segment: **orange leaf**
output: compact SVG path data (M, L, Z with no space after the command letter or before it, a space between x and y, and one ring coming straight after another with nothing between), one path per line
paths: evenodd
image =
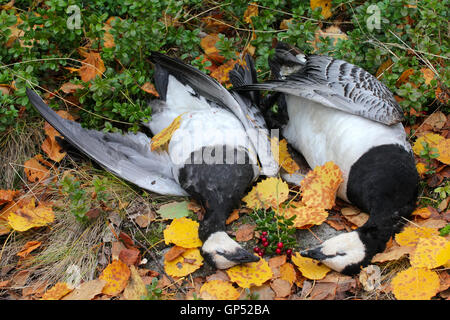
M208 57L211 60L219 64L222 64L225 59L225 57L221 55L215 45L216 43L219 39L218 34L208 34L208 35L202 38L200 44L200 45L204 52Z
M10 202L12 202L14 198L19 192L19 190L0 190L0 205Z
M450 165L450 139L444 139L437 143L436 147L438 150L439 155L437 158L439 161L445 164Z
M412 267L400 272L396 274L391 283L393 293L398 300L430 300L433 296L437 294L440 285L439 281L439 277L436 272L422 268L416 268Z
M300 184L302 192L302 201L306 206L326 209L330 209L334 206L337 191L343 179L341 171L337 165L330 161L321 166L318 166L308 173L304 179L302 180Z
M290 263L288 262L280 266L280 279L286 280L287 281L292 284L296 281L297 277L297 275L293 265Z
M28 241L21 250L21 251L17 253L17 256L24 258L30 254L30 253L41 245L41 242L39 241Z
M428 85L429 85L434 78L435 76L434 72L431 69L427 68L421 68L420 71L421 71L423 76L425 80L425 84Z
M62 282L58 282L50 289L46 292L44 294L42 298L42 300L58 300L62 298L73 290L73 288L69 288L67 284L67 283Z
M310 0L310 6L312 10L317 9L315 8L321 7L322 9L321 13L324 18L327 19L332 16L331 8L332 6L331 4L332 0Z
M68 94L76 92L76 90L81 89L82 89L85 87L81 84L74 84L70 82L67 82L62 85L59 90L63 91L63 92Z
M183 115L179 115L179 116L175 118L171 124L166 128L162 130L151 138L151 150L153 151L157 149L165 146L169 143L172 136L175 131L180 127L180 123L182 116Z
M234 67L238 60L230 60L216 68L212 71L210 75L222 84L226 86L226 87L231 86L231 84L229 80L229 73Z
M171 261L177 258L183 253L189 249L177 246L175 246L171 248L164 256L165 261Z
M251 18L255 16L258 16L259 13L257 4L253 2L248 5L246 10L244 13L244 21L251 24L252 22Z
M112 28L107 22L103 27L102 29L106 31L105 32L103 36L103 47L106 48L112 48L115 46L114 37L110 32L110 31ZM115 17L110 17L113 18ZM109 22L109 19L108 20Z
M234 209L227 219L226 222L227 225L236 220L239 219L239 211L238 209Z
M151 94L156 97L159 97L158 91L157 93L155 86L152 83L148 82L147 82L143 85L142 84L141 89L150 94Z
M102 293L113 296L117 295L123 291L127 285L131 273L129 268L126 264L119 260L115 260L107 266L98 278L107 281L106 285L103 288Z
M410 76L415 73L414 69L410 68L410 69L405 70L400 76L396 82L396 86L398 87L403 84L407 82L408 82Z
M413 211L412 214L413 215L419 216L425 219L429 218L431 216L431 212L429 208L427 207L422 207L424 208L419 208Z
M42 180L48 177L50 173L48 168L42 165L40 161L42 158L38 155L24 162L24 171L27 177L28 181L33 182L37 182Z
M106 70L104 63L99 53L92 51L87 52L80 48L79 53L85 57L83 61L83 65L77 70L83 82L88 82L93 79L98 75L102 75Z
M309 207L305 206L300 203L293 203L291 202L289 207L282 211L282 213L286 218L290 218L295 215L295 219L293 220L295 228L301 228L307 226L315 225L319 225L325 221L329 215L328 212L321 208Z

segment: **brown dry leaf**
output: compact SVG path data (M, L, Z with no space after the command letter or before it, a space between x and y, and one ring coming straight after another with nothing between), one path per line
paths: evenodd
M429 85L434 78L435 78L435 74L434 73L431 69L427 68L421 68L420 71L421 71L423 76L425 80L425 84L428 85Z
M141 300L141 298L147 296L147 289L141 277L138 272L134 266L130 266L131 275L130 280L127 286L124 291L123 295L126 300Z
M63 297L62 300L92 300L98 295L102 293L103 289L108 281L100 279L97 279L82 283L79 287L75 289L70 293Z
M346 40L348 39L348 36L338 27L333 25L323 30L319 28L316 29L314 42L313 40L311 44L313 46L314 50L314 51L318 50L318 46L317 44L322 41L321 40L320 38L329 38L333 39L333 44L336 45L339 40L339 39Z
M244 224L240 226L239 226L238 230L237 230L235 235L236 237L236 241L241 242L248 241L252 239L254 235L254 231L256 227L256 225L250 224Z
M236 220L239 219L239 211L238 209L234 209L227 219L226 222L227 225Z
M163 231L165 243L168 244L172 243L181 247L186 248L192 248L201 247L202 243L198 236L199 223L185 217L174 219L168 227Z
M23 247L17 254L17 256L24 258L28 256L32 251L38 248L41 244L41 242L39 241L28 241Z
M281 265L279 270L280 272L280 279L286 280L287 281L292 284L297 280L297 275L294 267L291 263L287 262L285 264Z
M67 82L62 85L59 90L63 91L64 93L69 94L73 93L80 89L82 89L85 87L81 84L74 84L70 82Z
M178 277L182 277L192 273L198 269L203 265L203 259L198 248L189 249L173 260L171 261L164 261L164 269L168 275Z
M151 82L147 82L143 84L141 87L141 89L150 94L156 97L159 97L159 95L154 85L155 84L149 83Z
M274 280L269 284L275 293L276 297L281 298L287 297L291 293L292 283L286 280L279 278L278 278Z
M50 159L56 162L60 162L65 156L66 154L58 143L54 137L48 136L47 136L43 143L42 142L41 148L47 155Z
M306 206L311 207L327 209L331 209L334 205L337 191L343 179L341 171L337 165L330 161L321 166L315 167L312 171L308 172L304 179L300 183L302 194L302 201Z
M400 76L396 82L396 86L399 87L403 84L407 82L408 82L410 76L415 73L414 69L410 68L410 69L405 70Z
M78 70L78 72L83 82L88 82L96 77L97 75L102 76L106 69L103 61L99 53L94 51L85 51L85 48L80 48L78 53L84 57L83 64Z
M167 127L152 137L151 142L151 150L154 151L154 150L162 148L162 149L166 148L171 139L173 134L180 126L181 119L183 115L184 114L181 114L173 120L171 124Z
M412 267L421 268L425 268L429 269L436 268L444 264L450 260L450 241L447 241L444 237L438 236L433 236L429 238L420 238L417 244L416 250L411 254L410 261Z
M240 292L233 286L231 282L222 280L211 280L204 283L200 289L200 297L207 300L211 299L214 300L236 300L240 297Z
M286 263L286 259L287 259L286 255L278 255L280 256L276 256L269 259L268 263L269 265L272 269L277 268L281 266Z
M444 90L440 87L442 86L438 86L435 91L435 95L437 100L438 100L445 105L449 104L448 103L449 97L450 96L448 90Z
M109 25L111 24L106 23L103 27L102 29L106 31L105 32L103 36L103 47L106 48L111 48L115 47L114 37L110 32L110 30L113 28ZM116 17L111 17L107 20L110 21L111 18L115 18Z
M310 6L312 10L317 9L315 8L321 7L322 9L321 13L324 18L327 19L332 16L332 10L331 12L332 4L332 0L310 0Z
M33 182L38 182L49 177L50 173L50 171L47 167L42 164L41 159L43 160L42 155L38 155L24 162L24 171L27 177L28 181Z
M237 62L238 64L238 60L234 60L233 59L229 60L225 63L214 69L210 74L210 76L214 78L226 87L232 86L231 85L229 77L229 73L234 67Z
M74 289L69 287L66 282L57 282L52 288L45 292L42 298L42 300L59 300L69 293Z
M177 246L173 246L164 256L165 261L171 261L177 258L186 251L189 249Z
M399 245L404 246L408 246L415 247L417 244L420 238L430 238L433 236L439 236L439 232L436 230L431 228L425 227L417 228L419 227L406 226L401 233L396 234L395 240Z
M440 286L439 277L436 272L423 268L416 268L412 267L396 274L392 280L391 285L394 296L399 300L429 300L437 294Z
M383 252L377 254L372 258L371 262L374 263L378 262L382 263L388 261L394 261L399 259L405 255L409 255L414 251L414 247L402 246L392 246L394 247L388 249Z
M35 199L31 197L31 200L26 204L22 206L17 206L9 212L8 221L9 225L15 230L21 232L28 230L35 227L40 227L45 226L53 222L55 217L51 206L46 206L41 204L35 207Z
M317 261L306 257L302 257L299 253L295 253L292 257L292 261L298 268L302 275L309 279L314 280L318 280L323 279L326 275L331 269Z
M279 29L281 30L285 30L289 29L289 25L292 23L293 19L294 18L289 18L291 19L286 19L282 20L282 22L280 24Z
M253 2L248 5L246 10L244 13L244 21L247 23L252 24L252 22L251 18L254 16L258 16L259 12L257 3L256 3Z
M12 202L14 198L20 191L18 190L0 190L0 205L2 205L6 203Z
M278 178L273 177L269 177L261 181L242 199L246 204L247 207L255 209L266 208L273 207L271 208L276 208L283 202L288 199L289 189L288 184L282 180Z
M129 266L138 264L140 261L140 251L136 248L126 248L122 250L121 250L119 254L119 259L127 265Z
M271 140L271 149L275 159L278 163L287 173L292 174L300 169L297 163L294 161L289 153L286 139L282 139L280 142L275 136Z
M344 215L344 218L353 224L359 227L360 227L366 223L369 218L369 215L363 212L360 213L356 215Z
M130 270L128 266L120 260L115 260L111 263L104 269L98 279L104 280L108 283L102 288L102 293L112 296L116 296L124 290L128 283L130 276Z
M215 45L216 43L219 39L218 34L208 34L208 35L202 38L200 44L201 47L208 58L216 63L221 64L222 64L225 59L225 57L221 55Z
M11 92L12 90L10 85L4 84L0 84L0 91L3 95L7 95L11 94Z
M272 278L273 273L267 262L263 259L258 260L260 261L255 262L247 263L234 266L226 270L227 273L231 281L236 282L240 287L245 288L249 288L252 286L259 286L268 280Z
M439 111L436 111L426 118L420 127L420 131L427 131L431 130L436 131L440 131L445 125L447 121L447 117L446 116L443 112Z
M381 79L385 72L390 72L390 69L393 64L393 61L389 58L384 62L383 62L377 70L377 71L375 75L377 79Z
M359 280L363 286L364 290L367 291L372 291L380 287L381 281L381 271L379 267L374 265L370 265L362 269L359 275Z

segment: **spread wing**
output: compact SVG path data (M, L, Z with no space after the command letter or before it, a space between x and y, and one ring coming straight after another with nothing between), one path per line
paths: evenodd
M159 194L168 195L186 196L188 195L174 179L172 171L172 163L168 154L164 152L161 153L151 152L150 145L150 140L144 133L122 135L118 133L104 133L99 131L84 129L76 122L64 119L46 105L44 101L31 89L27 88L26 92L30 101L38 111L67 141L107 170L120 177L145 189Z

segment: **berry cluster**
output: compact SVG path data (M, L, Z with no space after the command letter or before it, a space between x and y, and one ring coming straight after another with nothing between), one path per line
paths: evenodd
M263 257L265 253L266 248L270 245L269 240L268 233L267 231L263 231L260 237L261 245L262 243L263 248L257 247L254 248L254 252L256 253L261 257ZM277 243L275 251L278 255L282 254L284 245L281 241ZM285 250L287 257L290 258L292 254L292 249L289 248Z

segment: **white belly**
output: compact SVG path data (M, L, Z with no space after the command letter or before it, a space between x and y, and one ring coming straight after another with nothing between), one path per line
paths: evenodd
M328 161L332 161L339 166L343 173L344 181L338 191L338 196L348 202L346 192L348 179L351 167L360 157L372 147L387 144L399 144L409 151L411 147L407 141L404 129L401 123L392 126L388 126L357 116L333 109L300 97L285 95L288 108L289 120L288 124L283 128L282 133L287 140L304 156L311 168L322 165Z

